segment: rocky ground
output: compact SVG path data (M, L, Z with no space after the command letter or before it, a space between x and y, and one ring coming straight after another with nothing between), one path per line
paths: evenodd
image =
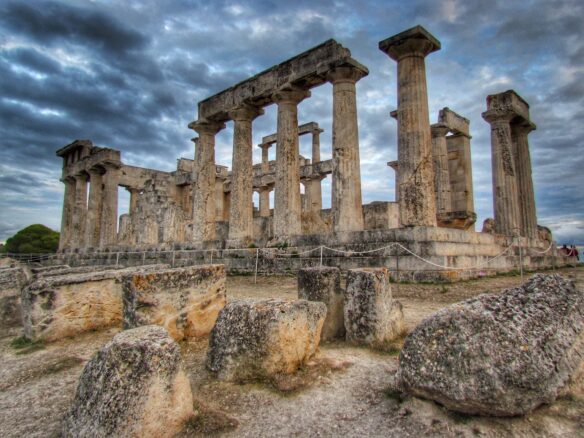
M343 436L348 437L379 436L501 436L555 436L559 437L584 436L584 393L572 393L524 417L507 419L468 416L449 412L435 403L413 398L404 398L388 389L398 364L399 342L388 352L352 347L340 341L322 345L315 359L295 376L247 384L224 383L214 380L204 368L206 340L182 344L183 354L195 397L195 408L198 415L189 422L182 436L271 436ZM18 341L21 331L13 329L0 333L0 437L38 437L57 436L59 423L73 397L78 376L91 355L116 333L117 329L91 333L47 345L33 345ZM519 276L492 278L446 285L422 285L408 284L392 285L394 297L402 302L407 325L410 329L431 313L449 304L486 292L496 292L522 283ZM227 294L229 299L240 297L267 297L296 298L296 277L258 277L256 285L252 276L228 277ZM575 277L580 288L584 288L584 268L562 269L563 275Z

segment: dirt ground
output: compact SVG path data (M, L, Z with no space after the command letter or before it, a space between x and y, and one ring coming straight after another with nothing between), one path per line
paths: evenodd
M414 398L398 396L389 390L391 381L397 369L399 351L383 352L351 346L343 342L322 344L316 358L296 375L269 382L234 384L215 381L205 369L206 340L182 344L185 366L190 377L195 399L195 416L187 426L183 436L266 437L299 437L456 436L515 437L552 436L559 437L584 436L584 399L581 393L564 396L551 405L542 407L525 417L507 419L468 416L449 412L435 403ZM94 332L46 345L29 345L19 348L15 341L21 334L20 330L12 329L0 333L0 437L45 437L58 436L59 424L74 395L77 379L92 354L117 333L119 329ZM446 285L393 284L393 296L402 303L408 329L413 328L424 318L444 306L486 292L495 292L521 284L521 277L491 278ZM230 299L246 297L266 298L271 297L296 299L296 277L258 277L256 285L252 276L228 277L227 293ZM584 268L562 269L561 274L574 278L584 290Z

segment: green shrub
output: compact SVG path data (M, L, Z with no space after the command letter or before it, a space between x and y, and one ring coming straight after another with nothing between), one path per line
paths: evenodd
M19 254L32 253L53 253L57 251L59 243L59 238L60 234L41 224L33 224L19 231L13 236L7 239L6 244L3 248L4 252Z

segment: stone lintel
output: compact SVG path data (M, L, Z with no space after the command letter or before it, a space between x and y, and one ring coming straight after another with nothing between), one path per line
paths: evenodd
M309 122L298 126L299 136L307 134L316 132L321 133L325 131L320 128L317 122ZM269 135L262 138L262 143L257 146L261 148L268 147L277 142L277 132Z
M441 49L441 45L440 41L421 26L418 25L379 42L379 49L391 58L396 61L404 56L412 54L416 52L424 56Z
M527 102L513 90L508 90L502 93L487 95L487 112L492 111L513 113L525 121L530 121L529 106Z
M78 149L86 150L89 154L89 150L93 149L93 143L89 140L76 140L71 143L63 147L56 151L56 156L63 157L67 155L71 152Z
M446 135L450 130L450 129L446 124L442 123L435 123L430 126L431 128L431 134L433 138L436 137L445 137Z
M89 171L89 169L94 169L98 167L104 168L111 167L119 168L123 166L121 159L121 152L116 150L105 148L96 148L94 147L91 154L86 156L80 160L68 165L64 167L62 177L65 178Z
M459 134L464 135L470 138L470 132L469 128L470 120L458 114L447 107L445 107L439 111L438 122L447 125L450 129L453 134Z
M206 118L218 121L225 121L229 119L228 112L234 108L244 103L248 103L259 107L263 107L273 103L273 93L288 83L305 89L309 89L322 84L326 82L326 75L332 66L336 65L340 62L352 62L350 51L334 40L330 39L319 45L268 69L198 103L198 110L199 118Z

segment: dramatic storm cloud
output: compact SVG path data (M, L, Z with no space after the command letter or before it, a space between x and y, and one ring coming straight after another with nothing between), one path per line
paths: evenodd
M396 64L376 48L378 41L420 23L442 41L442 50L427 57L427 66L431 122L435 122L439 108L446 106L471 119L474 188L479 222L492 215L492 202L489 125L480 118L488 94L514 89L531 104L531 117L538 127L530 139L539 223L552 227L559 242L584 242L584 25L584 5L580 0L507 2L503 1L368 1L358 2L303 0L288 2L261 0L243 2L178 0L164 1L81 0L59 1L3 1L0 10L0 241L28 224L40 222L59 229L63 187L59 181L61 162L54 151L75 139L90 139L97 145L120 149L125 163L171 171L176 167L176 157L193 157L192 135L186 125L197 117L196 102L332 37L351 50L353 57L368 67L371 74L357 84L364 202L394 199L394 174L384 163L396 158L396 125L388 113L396 107ZM332 87L324 84L299 106L300 123L316 121L326 130L322 137L323 158L330 158ZM254 123L254 143L276 130L275 108L271 106ZM232 123L217 137L216 161L231 166ZM309 138L303 138L300 152L309 157ZM260 149L254 152L255 163L260 160ZM330 181L323 187L330 194Z

